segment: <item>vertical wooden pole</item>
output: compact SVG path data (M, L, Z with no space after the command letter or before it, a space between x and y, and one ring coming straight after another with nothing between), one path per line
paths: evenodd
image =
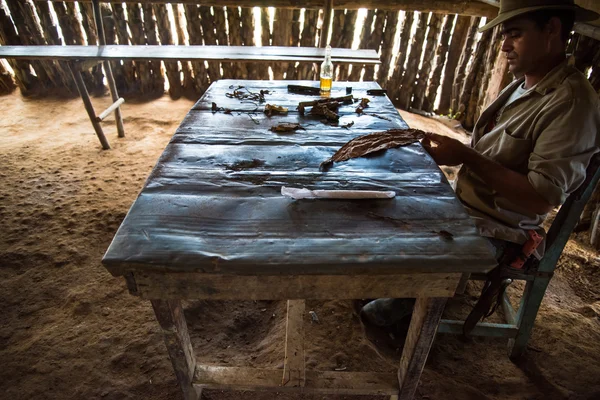
M273 27L273 46L290 46L291 42L292 27L291 26L293 14L293 10L289 9L278 8L275 12ZM288 63L281 62L277 62L272 65L274 80L283 79L284 73L288 67Z
M402 80L401 87L398 97L398 105L403 109L408 110L410 106L415 83L416 76L423 49L423 45L427 23L429 17L429 13L420 13L417 24L416 33L412 38L410 51L408 58L406 70Z
M92 0L93 12L96 25L96 32L97 30L99 44L102 46L106 45L106 41L100 5L98 0ZM115 102L119 99L119 97L111 66L109 61L104 61L103 63L111 95L112 101ZM118 133L118 137L125 137L123 122L120 107L115 108L115 117Z
M303 47L315 47L316 43L316 39L319 11L306 9L304 16L304 25L302 31L302 37L299 44ZM311 80L315 79L316 64L312 63L301 63L298 68L298 79L307 79Z
M381 47L382 38L386 16L386 13L382 10L377 10L376 15L375 21L375 25L373 31L370 36L367 48L372 49L379 53L380 45ZM363 78L363 81L373 81L375 78L375 66L371 64L365 66L365 70Z
M402 23L400 35L400 41L394 68L393 69L392 77L388 84L386 85L388 90L388 95L393 102L396 102L400 91L400 85L401 85L404 73L404 65L406 61L408 45L411 37L411 31L414 21L415 12L406 12Z
M146 40L146 44L151 45L159 45L157 30L155 20L153 14L153 8L151 3L143 3L142 6L143 17L144 19L143 24ZM161 60L151 60L149 63L152 73L153 91L156 96L163 96L165 89L165 82Z
M97 118L86 87L80 70L79 65L73 64L69 64L70 70L87 112L91 122L104 150L110 149L110 146L102 130L100 123Z
M412 103L412 107L416 109L422 109L430 74L432 69L435 55L435 48L440 31L443 16L440 14L432 13L429 24L427 38L427 42L425 46L422 65L418 73L418 77L416 86L413 91L414 93L414 97Z
M216 32L216 36L218 41L218 45L223 46L228 46L228 39L226 31L226 23L225 8L221 6L213 6L214 19L213 17ZM221 65L223 72L223 78L229 78L233 77L233 67L231 62L222 62ZM188 29L189 31L189 24Z
M152 5L158 27L158 32L160 39L161 45L173 45L174 43L169 20L167 6L164 4L154 4ZM182 94L182 90L179 67L177 61L165 61L166 74L169 84L169 94L171 98L176 99L180 98Z
M464 45L456 71L452 90L451 109L455 115L458 111L460 101L460 97L463 89L467 72L467 66L473 51L473 45L475 40L475 36L481 20L481 17L472 17L470 26L467 33L467 37Z
M399 400L412 400L419 382L420 377L424 367L440 321L447 299L445 298L417 298L413 311L400 362L398 373L400 387Z
M87 38L87 45L100 45L98 37L96 25L94 18L93 4L80 2L78 4L82 19L82 25ZM91 68L92 82L93 84L92 91L95 95L102 96L105 90L104 81L104 75L102 69L102 65L98 64Z
M217 45L217 40L215 32L215 25L214 20L211 14L211 10L210 6L199 6L199 13L201 21L202 32L199 32L199 29L193 29L194 35L194 44L201 44L202 37L204 40L204 45ZM220 62L208 61L208 74L211 83L221 78L220 77ZM190 15L193 19L196 12L195 10L191 10ZM189 7L195 7L194 5Z
M448 59L444 71L444 80L442 86L440 97L440 104L438 109L438 113L443 114L448 114L450 109L452 97L453 87L457 67L462 49L463 49L465 44L470 21L470 17L466 16L458 16L454 29L448 53Z
M304 330L303 323L305 308L305 300L288 300L287 305L285 348L284 368L282 382L282 386L291 387L305 387L305 366L304 343Z
M362 29L360 39L359 49L364 49L368 48L371 31L372 24L375 17L375 10L368 10ZM348 80L353 81L359 81L361 76L364 65L353 64Z
M334 4L333 0L325 0L323 21L320 40L319 47L324 48L327 46L328 39L331 20Z
M241 15L238 7L227 7L227 16L228 28L229 46L242 46L241 21ZM240 62L236 62L231 64L234 79L247 79L247 69L245 64Z
M140 62L136 61L134 65L133 61L123 60L123 66L124 88L126 89L126 93L134 93L138 94L144 91L140 69ZM127 25L127 20L125 17L125 10L122 2L111 2L113 17L116 27L116 32L119 45L129 45L130 41Z
M6 94L10 93L14 90L16 86L11 75L0 61L0 94Z
M301 9L294 9L292 14L291 23L291 32L289 45L293 47L297 47L300 41L300 19ZM298 73L300 65L297 72L295 62L289 62L286 73L286 79L289 80L298 79Z
M244 46L255 46L254 33L255 27L253 9L245 7L241 9L242 38ZM248 79L258 79L258 67L256 63L246 63L245 65L248 75Z
M192 384L196 366L196 359L193 350L183 309L180 301L168 300L150 300L157 320L163 331L165 344L177 378L184 395L184 400L200 400L201 390L196 388Z
M183 91L186 97L196 99L196 95L194 93L194 84L193 80L191 62L182 60L181 64L183 75L183 83L182 85ZM178 41L178 45L185 46L185 34L183 24L184 18L182 14L183 5L174 3L172 5ZM216 63L218 68L219 63Z
M441 38L436 51L436 65L427 89L427 94L423 105L423 109L428 112L432 112L434 108L434 104L436 99L441 80L441 76L448 53L448 49L451 32L456 17L455 13L451 15L447 15L443 26Z
M270 21L269 8L265 7L261 9L261 46L271 46L271 38ZM263 62L259 64L260 66L260 73L261 79L266 80L270 80L269 69L269 65Z
M381 49L381 63L378 75L378 80L381 86L386 87L389 77L391 61L393 56L394 40L396 35L399 15L399 11L390 11L386 13L386 19L384 35L383 34Z
M190 45L203 45L203 37L201 27L203 22L200 18L200 10L198 6L194 4L185 4L185 9L187 28ZM195 83L194 87L197 94L200 95L205 91L208 86L208 77L204 62L200 60L198 61L193 61L192 65L195 77L194 81ZM210 74L214 73L217 77L221 75L218 69L219 63L209 64ZM206 37L210 38L210 29L205 28ZM219 7L214 8L216 14L217 14ZM225 70L225 62L223 65Z

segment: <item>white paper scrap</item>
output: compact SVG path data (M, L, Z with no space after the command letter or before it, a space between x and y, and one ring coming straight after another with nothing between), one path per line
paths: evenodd
M378 191L356 190L311 190L304 188L289 188L282 185L281 192L282 195L296 199L315 199L319 198L326 199L390 199L395 197L396 193L393 191Z

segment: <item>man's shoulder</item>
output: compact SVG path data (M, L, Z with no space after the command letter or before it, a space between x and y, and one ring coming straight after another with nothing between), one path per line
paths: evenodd
M598 95L584 74L574 67L567 64L561 74L561 79L554 84L548 94L552 97L552 103L564 103L577 102L578 106L586 106L597 110L599 105Z

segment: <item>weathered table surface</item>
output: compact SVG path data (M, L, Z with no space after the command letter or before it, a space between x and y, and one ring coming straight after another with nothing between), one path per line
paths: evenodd
M368 88L380 88L376 83L351 83L353 96L372 99L366 115L356 115L356 104L342 106L339 126L324 125L317 117L298 115L296 104L316 97L287 94L287 84L317 84L313 82L221 81L214 83L186 117L168 145L118 231L102 262L113 275L124 275L131 293L150 300L163 331L166 345L185 399L198 399L203 388L222 389L295 391L303 393L388 395L395 400L412 400L447 299L453 295L463 272L485 272L495 264L486 240L481 238L438 167L419 143L336 164L327 173L319 172L319 165L352 137L380 130L407 127L387 97L366 96ZM306 317L304 299L353 299L380 297L413 297L417 298L397 373L318 371L305 369L303 323ZM180 299L288 299L284 370L204 365L192 348ZM389 200L293 200L280 195L282 185L315 189L349 189L394 190L398 196ZM241 83L253 93L269 89L265 104L243 102L225 96ZM273 133L268 128L283 122L298 122L306 129L284 134ZM268 117L261 113L266 103L290 107L287 115ZM332 96L345 95L345 85L335 84ZM211 112L213 102L232 113ZM349 130L340 126L354 121Z
M122 224L102 261L114 275L122 275L132 268L149 271L214 272L247 275L278 274L385 274L404 272L486 272L494 263L486 241L481 238L440 170L420 144L389 150L375 156L336 163L327 173L319 172L319 164L353 137L376 131L407 126L386 96L366 96L366 89L379 87L376 83L350 82L355 98L367 97L372 101L366 111L379 116L355 114L356 105L341 106L339 125L355 122L350 129L325 125L318 118L300 115L295 109L299 101L311 100L319 97L286 93L288 84L317 84L311 82L222 80L213 84L187 115L168 145ZM398 195L393 200L293 200L280 195L281 186L334 189L394 190ZM263 105L226 97L239 83L251 91L270 90ZM306 130L283 134L271 132L269 128L282 122L299 122ZM265 103L289 106L289 115L267 117L261 111ZM212 103L233 110L232 115L210 111ZM335 84L332 96L345 95L345 84ZM453 237L449 240L441 231L449 232Z

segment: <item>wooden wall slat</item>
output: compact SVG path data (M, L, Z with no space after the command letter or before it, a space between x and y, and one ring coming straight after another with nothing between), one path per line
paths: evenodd
M203 45L203 37L202 22L200 16L200 8L196 5L186 5L185 8L186 22L189 41L190 45ZM200 95L208 88L209 84L205 63L201 61L195 61L191 63L194 75L194 91L196 95ZM206 31L210 37L211 29L206 29ZM212 68L209 68L213 70L213 74L217 75L217 71ZM216 68L219 63L212 63ZM212 19L208 19L209 22Z
M254 32L255 28L253 10L252 8L241 8L241 31L242 41L244 46L254 46L255 44ZM247 75L249 79L258 79L258 68L257 64L253 63L246 63L245 67L247 70L248 75Z
M317 28L319 16L319 10L305 10L304 19L304 23L301 35L300 46L305 47L316 47L317 32ZM316 79L316 67L319 68L315 64L307 63L299 64L298 71L298 79L312 80Z
M371 32L372 25L375 17L375 10L368 10L363 25L361 32L360 37L359 49L366 49L368 48ZM357 64L352 64L352 68L348 80L351 81L359 81L363 70L365 66Z
M429 14L425 13L420 13L417 21L417 25L415 34L412 38L410 52L408 56L406 71L403 77L400 92L398 96L398 106L403 109L408 110L410 106L417 73L418 69L418 65L423 51L423 42L425 37L427 26L427 22L429 18Z
M261 8L261 46L272 46L271 39L270 16L268 8L264 7L266 8ZM268 80L269 78L269 66L265 63L261 63L259 66L259 74L261 79Z
M299 46L300 38L300 22L301 10L299 9L292 10L291 31L291 37L290 46L295 47ZM295 63L289 63L286 73L286 79L291 80L297 79L297 69Z
M464 46L460 56L454 80L452 93L451 106L452 113L457 113L459 105L460 98L464 84L467 71L467 66L471 58L473 50L473 46L478 28L480 24L481 18L477 17L472 17L470 23L469 29L468 29Z
M441 28L441 24L444 16L440 14L432 13L429 22L427 37L427 41L424 50L422 65L418 73L418 77L416 86L413 91L414 95L412 103L412 107L416 109L422 109L423 104L426 94L427 85L432 68L435 55L436 46Z
M381 10L377 10L375 18L375 25L372 32L368 43L367 48L375 50L379 52L381 45L382 38L383 34L383 30L385 22L385 11ZM375 65L366 65L363 77L363 81L371 81L375 80Z
M228 7L226 11L227 18L229 31L228 35L229 39L229 46L242 46L241 23L241 15L238 7ZM232 63L232 72L235 78L240 79L248 79L248 75L246 66L241 63Z
M81 12L83 30L86 36L88 45L99 45L95 23L92 4L82 2L78 3L80 14ZM98 64L91 68L92 81L93 87L91 91L97 95L103 95L106 89L104 85L104 76L102 64Z
M427 88L427 92L422 109L428 112L433 112L434 106L441 80L441 77L446 61L451 33L452 28L456 19L456 15L452 14L445 17L440 40L437 46L435 60L435 68L433 72Z
M197 97L194 91L194 81L191 63L188 61L181 61L181 70L183 75L182 90L183 93L186 97L196 99ZM177 35L179 45L186 45L183 23L186 20L183 14L183 8L178 6L177 4L172 4L173 10L173 14Z
M415 12L406 12L401 27L399 48L392 75L392 78L386 86L388 90L389 96L393 102L397 102L405 70L404 66L408 49L408 45L412 36L411 31L414 21Z
M439 114L448 114L450 109L454 83L456 74L456 70L459 62L461 51L464 47L466 42L468 29L470 25L470 18L465 16L458 16L455 25L448 53L448 57L444 71L444 80L442 86L440 97L440 104L438 110Z
M153 9L158 27L158 32L160 39L161 45L173 45L174 43L169 20L167 6L164 4L153 4ZM169 95L174 99L180 98L182 94L182 88L178 62L174 61L165 61L166 74L169 84Z
M393 55L394 40L396 35L399 15L399 11L388 11L386 14L386 18L385 29L382 40L381 55L381 64L378 76L378 80L381 86L383 87L387 86L388 76Z
M207 6L200 6L199 11L201 22L202 29L202 33L204 40L204 45L217 45L217 39L215 31L215 23L212 15L211 14L211 8ZM220 71L221 66L219 62L212 61L208 63L208 72L209 78L211 83L219 79L221 74ZM194 36L198 36L200 34L196 31Z

